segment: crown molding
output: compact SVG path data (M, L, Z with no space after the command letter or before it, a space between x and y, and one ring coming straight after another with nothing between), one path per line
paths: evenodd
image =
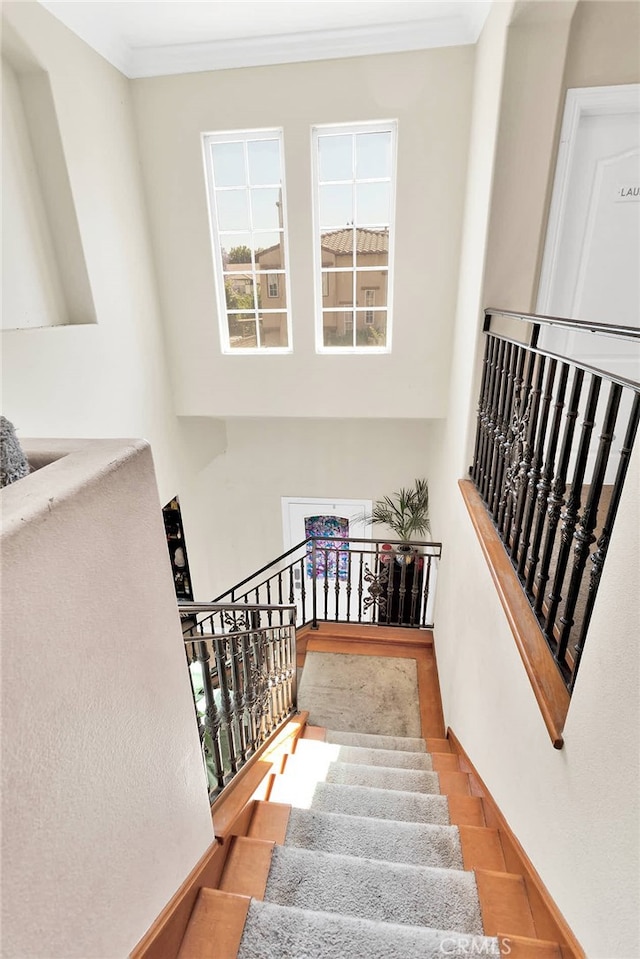
M474 44L477 40L484 18L456 15L451 17L363 27L287 34L275 36L138 48L130 51L128 77L139 78L226 69L400 52L448 46Z

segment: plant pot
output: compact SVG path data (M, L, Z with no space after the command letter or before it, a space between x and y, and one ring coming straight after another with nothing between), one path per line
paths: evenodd
M407 544L406 544L395 547L395 557L397 565L408 565L413 561L415 554L414 548Z

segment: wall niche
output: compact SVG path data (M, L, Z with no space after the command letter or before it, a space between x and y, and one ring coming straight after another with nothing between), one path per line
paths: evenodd
M7 330L96 323L96 316L49 76L9 25L5 23L2 38L2 211L3 251L2 329Z

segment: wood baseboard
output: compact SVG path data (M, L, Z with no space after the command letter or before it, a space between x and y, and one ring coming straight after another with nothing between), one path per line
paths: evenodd
M261 787L266 791L270 783L269 772L282 754L292 750L298 737L303 733L308 716L308 712L301 712L291 717L265 744L212 806L212 817L216 839L190 873L130 955L130 959L176 959L184 935L201 888L218 888L224 870L231 840L235 836L246 836L257 800L263 798Z
M147 932L131 952L129 959L175 959L178 955L183 937L200 891L201 887L217 887L225 865L228 848L214 841L170 900Z
M523 876L537 935L541 939L559 943L562 949L563 959L585 959L585 953L567 923L520 843L512 831L501 811L453 731L448 727L447 734L453 750L459 758L460 768L468 774L473 796L481 797L484 810L486 825L498 830L503 849L507 871Z

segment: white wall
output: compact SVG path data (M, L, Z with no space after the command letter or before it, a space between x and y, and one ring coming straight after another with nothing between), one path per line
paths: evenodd
M48 75L98 323L3 332L3 412L25 436L143 436L152 442L163 503L176 492L177 470L175 451L178 440L168 381L154 271L148 239L128 81L37 3L3 3L4 20Z
M479 367L479 331L481 306L525 306L536 284L537 255L542 239L549 181L555 162L553 131L564 99L564 63L582 62L575 45L599 46L603 6L615 17L617 4L586 3L578 6L580 29L568 31L567 6L561 12L556 5L527 5L507 30L509 11L499 3L487 22L478 48L470 165L450 405L442 467L434 487L434 533L446 542L438 580L435 641L446 722L455 731L590 959L631 959L638 955L638 756L640 752L637 705L638 649L638 449L630 470L635 478L625 490L581 668L564 731L565 747L553 749L456 483L469 466ZM616 83L630 71L622 49L612 45L598 55L601 83L603 58L608 60L607 82ZM522 256L505 261L511 243L517 250L520 233ZM465 605L458 602L461 583L465 589ZM571 82L579 84L579 74L573 69ZM514 224L507 217L510 208L517 216ZM619 33L612 27L602 39ZM531 56L544 48L545 58Z
M416 477L433 476L439 454L437 423L406 420L376 422L367 420L239 419L227 421L228 449L198 474L195 495L204 495L203 490L216 491L211 512L202 518L211 547L206 574L211 585L211 596L219 594L283 552L281 496L298 496L373 499L410 484Z
M473 47L462 47L392 55L221 71L132 81L147 200L158 269L160 295L167 328L177 411L182 415L424 418L444 415L454 311L468 137ZM313 265L311 206L311 124L398 118L397 235L393 354L380 356L316 356L314 342ZM284 135L291 277L294 354L282 356L223 356L220 350L200 136L201 132L282 126ZM340 383L350 392L347 411Z
M150 451L144 442L110 441L87 445L2 491L2 629L3 704L2 955L10 959L115 959L128 954L213 839L206 786Z
M191 499L184 485L206 456L208 462L225 447L224 424L218 419L180 420L175 416L143 196L129 81L36 3L3 3L4 40L14 57L28 70L37 62L50 87L88 278L95 307L95 324L2 331L3 370L2 385L3 412L14 424L20 436L59 437L144 437L151 442L162 504L179 493L184 512L192 574L199 597L210 598L209 585L200 572L205 568L208 545L202 538L200 518L212 497L207 489L202 500ZM41 317L47 306L38 297L41 250L20 248L20 273L13 272L7 285L16 311L29 317ZM67 323L64 294L59 293L52 321ZM5 216L4 249L11 248L15 237ZM15 197L12 185L4 181L3 192L8 206ZM64 247L64 240L56 233L51 242ZM83 294L80 280L76 294Z

